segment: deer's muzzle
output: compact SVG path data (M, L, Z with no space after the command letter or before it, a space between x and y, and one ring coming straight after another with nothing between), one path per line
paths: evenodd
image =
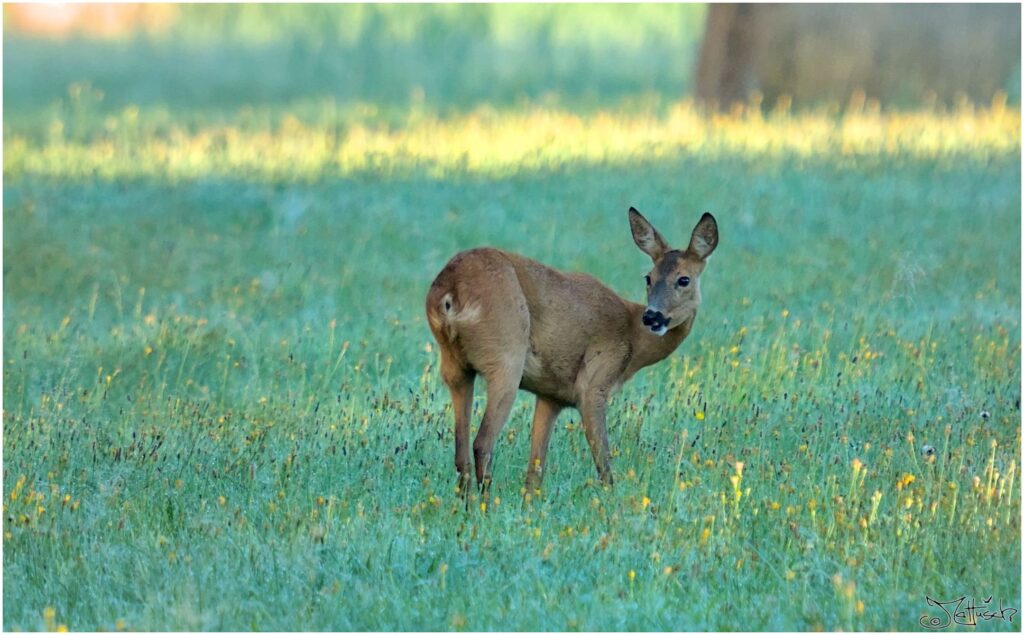
M672 318L666 316L661 312L647 308L642 316L642 321L644 325L649 327L654 333L663 334Z

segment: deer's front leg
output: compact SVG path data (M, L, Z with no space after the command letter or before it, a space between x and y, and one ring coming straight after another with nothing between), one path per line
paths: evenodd
M611 485L613 480L610 462L610 452L606 424L607 396L603 393L597 393L592 395L588 395L581 406L582 421L586 437L601 481L606 484Z
M558 415L562 408L561 404L538 395L532 426L530 459L526 475L525 489L527 494L538 494L543 477L551 432Z

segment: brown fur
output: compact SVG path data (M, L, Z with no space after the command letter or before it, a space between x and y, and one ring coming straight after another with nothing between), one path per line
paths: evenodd
M637 371L669 356L689 334L700 302L699 277L718 240L717 224L707 213L696 226L686 251L672 250L650 223L631 207L630 222L635 242L653 261L647 307L623 299L594 278L583 273L563 273L526 257L490 247L471 249L455 255L436 277L426 297L426 313L431 330L439 345L442 377L451 392L455 417L455 463L463 491L467 491L470 469L469 437L474 381L479 373L487 382L487 405L473 447L477 483L486 490L490 480L493 447L521 387L538 396L532 425L530 461L526 476L527 492L540 487L551 430L560 411L569 405L579 410L600 479L612 483L606 424L607 403L614 392ZM641 322L645 309L658 310L671 319L667 333L659 337ZM677 285L681 275L691 279L686 289Z

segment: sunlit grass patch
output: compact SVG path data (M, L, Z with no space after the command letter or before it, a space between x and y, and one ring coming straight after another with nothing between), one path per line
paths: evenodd
M275 128L240 124L187 127L153 123L153 118L133 107L96 125L55 119L45 140L38 143L9 130L5 142L5 174L81 178L157 178L186 179L214 176L306 180L365 173L381 176L422 172L439 178L461 174L496 175L551 169L573 164L648 162L684 154L711 159L738 155L752 161L786 158L838 161L855 160L948 161L1012 156L1020 151L1020 112L997 97L989 108L976 108L966 103L953 111L882 111L876 107L851 108L841 116L825 111L776 111L762 117L758 109L740 109L729 115L709 114L684 101L659 113L601 112L586 116L551 108L508 110L479 109L469 114L443 119L415 109L398 126L375 122L373 106L366 106L359 115L338 115L331 107L305 119L286 113ZM76 125L75 134L69 137L67 126Z

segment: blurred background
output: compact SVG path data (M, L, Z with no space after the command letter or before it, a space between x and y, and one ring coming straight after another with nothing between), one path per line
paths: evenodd
M1017 101L1020 93L1020 5L710 5L414 5L77 5L54 3L4 6L5 106L15 111L45 107L66 96L69 84L86 81L103 92L108 106L161 104L188 109L230 108L253 103L299 103L305 100L370 101L383 106L429 105L439 109L464 109L479 104L555 103L576 109L632 102L673 101L690 95L723 109L754 94L767 107L794 102L804 106L832 101L843 104L855 93L897 106L953 102L967 98L986 103L998 91Z
M567 99L577 106L642 94L678 97L690 89L706 11L702 5L419 5L63 5L26 5L5 7L6 104L10 107L42 106L64 96L68 84L87 79L117 105L158 103L192 108L229 107L255 102L292 103L313 99L358 100L403 107L414 101L444 108L465 108L481 102L509 104L525 100Z

